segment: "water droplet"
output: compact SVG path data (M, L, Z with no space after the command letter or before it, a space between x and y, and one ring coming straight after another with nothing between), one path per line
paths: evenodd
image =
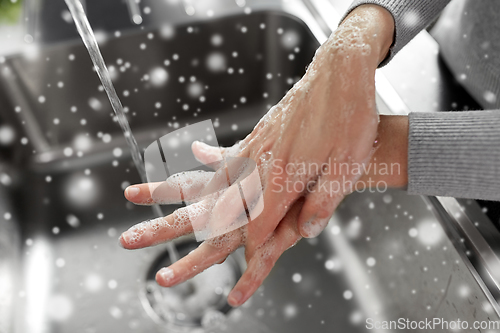
M56 259L55 265L59 268L61 268L65 266L65 260L63 258L60 258Z
M211 37L211 43L212 45L217 47L222 45L224 40L223 41L223 37L219 34L216 34Z
M385 196L384 194L383 201L384 203L389 204L391 203L393 199L391 195L387 194Z
M495 94L493 92L489 91L485 91L484 95L483 96L486 101L491 104L494 104L496 102L497 98Z
M424 245L430 246L435 245L441 241L444 237L444 232L442 228L435 221L429 220L424 220L418 224L417 229L418 227L418 238L420 242Z
M71 157L73 154L73 149L70 147L66 147L65 149L64 147L63 154L67 157Z
M15 133L14 128L9 125L1 125L0 128L0 145L6 146L10 145L14 142L15 138Z
M113 151L113 156L117 157L121 157L123 153L122 149L117 147L118 148L114 148Z
M175 30L173 26L169 25L164 25L160 28L159 33L161 38L165 39L169 39L173 38L175 34Z
M88 101L89 106L94 110L96 111L100 111L102 108L102 104L97 98L93 97L91 97Z
M80 226L80 220L74 215L71 214L67 216L66 219L67 222L71 227L76 228Z
M58 322L65 322L70 318L73 313L74 308L73 303L69 297L64 295L58 294L60 295L53 295L48 301L46 309L47 311L47 316L52 320Z
M0 176L0 183L5 186L10 186L12 183L12 179L9 175L5 173L1 173Z
M188 95L192 98L196 98L200 97L203 93L204 92L204 88L202 84L199 82L193 82L195 83L190 83L187 88Z
M123 317L123 313L121 309L115 306L114 306L110 308L109 312L112 317L116 319L119 319Z
M287 49L291 50L298 46L300 42L300 36L296 31L290 30L283 34L281 38L281 42L283 46Z
M223 72L225 71L227 67L226 62L226 58L222 53L216 52L212 52L214 53L209 54L206 60L206 65L208 69L212 72L216 73Z
M369 267L374 267L376 263L376 261L373 257L369 257L366 262Z
M168 72L165 69L161 67L157 67L157 68L152 69L149 74L151 84L155 87L161 87L165 85L168 80L169 74L168 76Z
M86 278L84 282L84 285L87 290L88 291L94 293L100 291L102 287L103 283L102 279L99 275L93 274L89 274Z
M104 143L108 143L111 142L112 138L110 134L103 134L102 136L102 140Z
M116 289L118 285L117 281L115 280L109 280L108 283L108 288L111 289Z
M344 299L349 300L353 298L353 294L352 291L348 290L347 290L345 291L344 291L343 295Z
M293 274L292 278L293 282L298 283L300 283L302 280L302 275L298 273L294 273L296 274Z
M285 318L290 319L296 317L298 313L298 307L292 304L289 304L285 306L283 310L283 314Z

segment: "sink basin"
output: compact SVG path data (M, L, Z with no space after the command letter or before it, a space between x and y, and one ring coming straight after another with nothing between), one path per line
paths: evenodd
M148 298L151 270L167 254L165 245L129 252L119 247L117 239L121 232L136 223L153 217L151 208L132 206L122 197L124 187L139 181L111 110L84 48L80 43L65 43L37 49L8 58L0 67L2 74L1 121L15 130L18 141L3 149L6 157L0 170L7 196L14 205L1 202L0 249L12 248L0 256L0 267L7 267L5 280L12 284L0 298L12 311L0 313L0 332L177 332L364 332L366 318L381 320L440 318L447 320L498 320L490 299L442 226L427 199L392 190L381 193L364 192L351 195L341 205L324 233L316 239L302 241L283 256L258 292L242 308L225 310L226 316L218 326L169 327L157 316ZM220 145L230 145L244 137L265 113L303 74L319 43L309 26L293 15L276 11L255 11L250 14L127 34L101 41L103 55L112 71L117 90L128 111L128 118L140 145L144 148L157 138L187 124L212 118ZM240 251L231 259L244 270ZM163 213L170 213L177 207L163 206ZM193 242L188 238L178 239L180 245ZM471 307L485 310L472 313Z

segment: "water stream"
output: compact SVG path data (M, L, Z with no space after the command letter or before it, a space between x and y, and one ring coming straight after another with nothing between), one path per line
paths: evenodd
M122 104L116 92L109 73L95 37L80 0L65 0L77 27L79 33L88 51L96 71L109 99L130 150L133 161L143 183L147 183L147 176L141 153L136 140L132 133L130 126L124 112ZM178 252L173 242L168 242L167 245L171 262L173 263L179 259ZM163 216L161 208L157 205L152 206L154 213L158 218Z

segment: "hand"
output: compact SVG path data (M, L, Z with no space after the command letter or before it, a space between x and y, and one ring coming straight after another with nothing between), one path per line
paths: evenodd
M374 72L380 61L384 58L391 43L394 25L391 15L379 6L366 5L358 8L346 19L342 25L318 51L306 74L287 94L259 123L250 135L238 145L231 149L235 156L250 158L256 162L263 185L264 209L260 215L244 227L203 243L198 249L170 267L160 271L157 276L158 284L165 286L172 286L188 279L214 264L222 261L233 251L241 245L245 246L248 269L228 297L230 304L236 306L245 302L255 291L267 275L279 256L303 236L316 237L326 225L335 208L351 189L350 185L332 189L331 184L337 183L343 185L355 183L361 174L350 172L341 175L327 171L341 163L349 167L356 163L365 163L369 161L377 133L378 117L375 106ZM189 206L180 209L167 217L142 224L123 234L121 240L123 247L134 249L152 245L192 232L192 225L186 221L185 215L193 207ZM151 203L159 198L152 198L148 184L127 189L125 196L134 203ZM194 145L194 152L203 161L203 153L195 150L205 150L207 162L212 148ZM200 182L193 182L192 192L202 191L206 184L199 186ZM305 172L286 172L300 167L306 165ZM229 214L228 221L220 221L224 225L230 225L234 216ZM192 205L205 205L202 201ZM228 189L221 198L228 194Z
M373 145L377 134L378 116L376 112L374 74L378 65L385 57L392 42L394 25L392 17L384 8L371 5L361 6L348 16L342 25L318 51L306 74L289 92L259 123L250 135L241 143L239 156L253 159L262 166L264 191L264 212L248 226L250 237L247 250L251 252L264 243L292 205L298 198L305 197L305 203L298 219L299 231L303 237L315 237L323 230L333 212L344 196L351 191L351 185L362 175L353 171L353 165L368 162L373 151ZM332 171L343 165L347 165L347 175ZM305 172L299 172L301 167L305 165Z
M228 297L228 302L233 306L238 306L244 303L258 288L267 276L282 253L297 243L301 238L297 228L297 218L303 204L303 199L298 199L287 213L269 239L253 253L246 255L247 269ZM212 238L204 242L195 250L169 267L161 270L157 273L156 280L161 286L171 287L181 283L202 272L214 264L221 263L226 259L228 255L247 242L248 238L248 231L246 226L218 237ZM189 220L190 213L199 208L193 207L208 204L203 200L189 206L178 209L171 215L142 223L131 228L120 236L121 245L128 249L137 249L151 246L168 241L193 232L193 227ZM135 185L126 189L125 194L129 201L142 205L150 205L160 203L174 203L178 201L179 182L173 181L174 176L164 183ZM216 178L216 173L203 173L194 172L186 174L186 179L191 180L183 184L182 192L191 197L202 192ZM194 143L193 148L196 157L208 164L217 148ZM223 154L226 158L230 150L223 150ZM208 214L204 219L208 223ZM162 186L160 193L156 191ZM151 190L155 193L153 197Z

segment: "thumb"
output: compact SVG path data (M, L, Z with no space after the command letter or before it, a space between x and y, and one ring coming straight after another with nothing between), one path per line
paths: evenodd
M200 162L207 165L215 170L219 169L224 163L225 149L223 148L211 146L199 141L194 141L191 147L193 153L195 158Z

